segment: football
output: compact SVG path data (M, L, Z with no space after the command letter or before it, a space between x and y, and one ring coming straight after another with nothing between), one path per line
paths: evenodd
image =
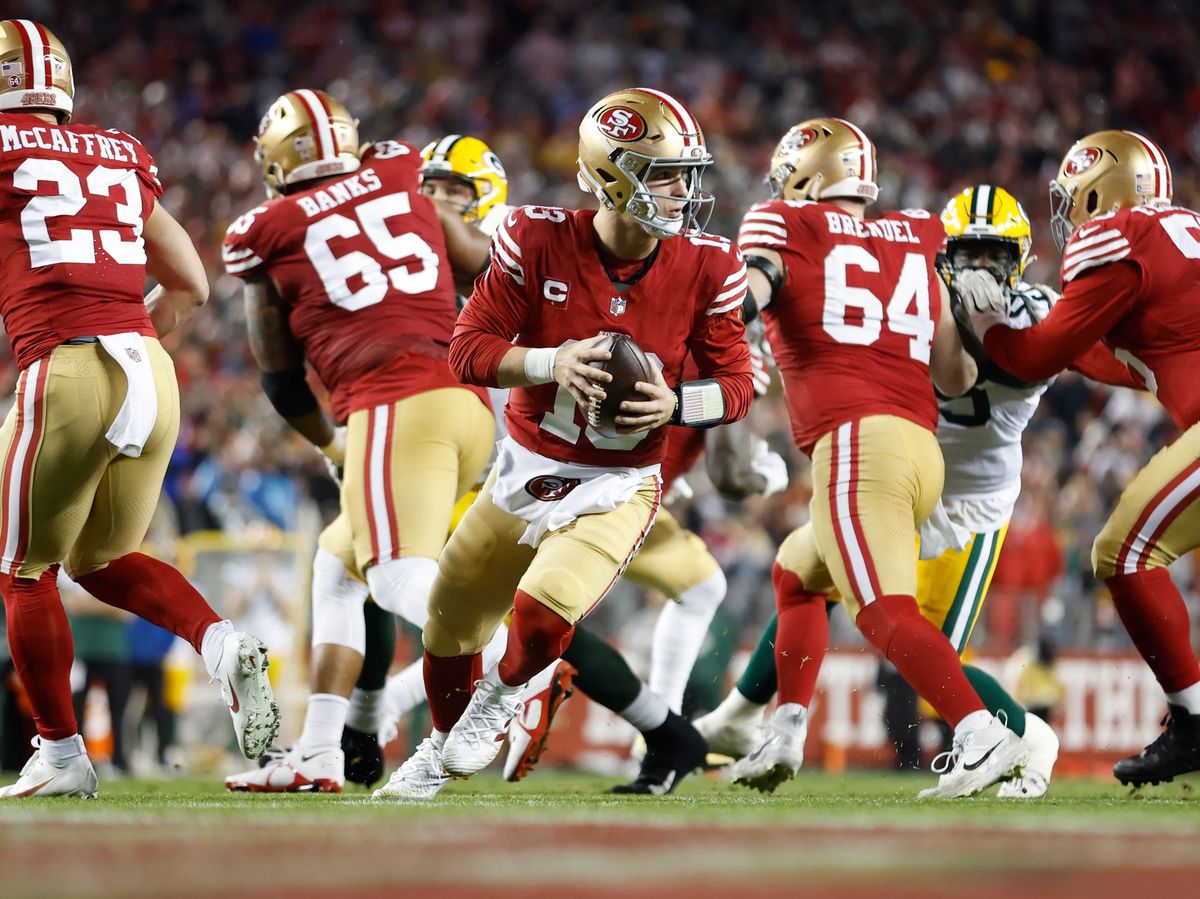
M607 397L601 402L592 404L588 412L589 425L604 437L618 437L615 419L620 413L621 403L628 400L643 400L648 398L633 387L637 382L649 382L653 380L653 366L649 359L632 338L623 334L612 334L606 343L601 343L599 347L611 353L611 359L592 362L592 366L612 375L613 380L603 386Z

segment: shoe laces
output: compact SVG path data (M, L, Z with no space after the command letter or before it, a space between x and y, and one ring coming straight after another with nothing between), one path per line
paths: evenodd
M474 748L484 742L494 740L497 733L503 733L509 722L521 712L523 705L519 698L514 697L511 701L497 686L483 679L475 682L475 692L467 709L459 723L459 735Z
M987 729L993 723L997 723L1008 729L1008 716L1004 710L997 710L989 724L954 736L950 750L940 753L934 759L930 769L935 773L944 774L954 768L966 750L968 741L973 737Z

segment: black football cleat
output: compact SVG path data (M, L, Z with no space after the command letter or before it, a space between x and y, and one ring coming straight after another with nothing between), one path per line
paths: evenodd
M1200 715L1190 715L1184 707L1176 705L1168 705L1168 714L1163 720L1165 731L1138 755L1119 760L1113 767L1114 777L1123 784L1134 786L1172 781L1176 776L1200 770Z
M610 792L617 794L667 795L675 790L681 780L694 770L704 765L708 751L707 742L686 718L671 712L663 725L644 734L647 748L638 777L633 782L613 787Z
M367 733L345 726L343 730L341 744L344 755L344 774L347 781L369 787L381 779L384 771L383 754L376 735Z

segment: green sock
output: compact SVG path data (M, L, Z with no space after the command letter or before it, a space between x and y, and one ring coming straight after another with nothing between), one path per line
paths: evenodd
M638 696L642 687L642 682L632 670L622 655L612 646L583 627L577 626L569 646L562 658L576 667L579 672L573 682L594 701L618 714L630 706Z
M391 613L378 606L373 602L366 602L364 608L366 641L363 666L356 685L360 689L367 691L383 689L395 654L396 632L395 618Z
M976 667L964 664L963 668L967 678L985 704L989 712L994 714L1001 710L1007 713L1007 727L1021 737L1025 736L1026 712L1003 688L993 677Z
M775 614L764 630L748 662L745 670L737 684L737 690L751 702L761 705L768 703L774 696L777 690L777 681L775 659L775 645L779 615Z

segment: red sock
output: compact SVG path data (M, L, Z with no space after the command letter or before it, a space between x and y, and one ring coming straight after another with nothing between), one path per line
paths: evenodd
M423 667L424 681L434 729L447 734L463 714L473 692L473 685L482 675L482 653L460 656L442 657L434 656L425 649Z
M130 553L111 562L101 570L76 578L77 582L96 598L109 605L126 610L187 640L199 654L204 634L208 627L221 619L182 574L167 564L140 553Z
M860 610L856 623L866 638L897 668L908 683L953 727L971 712L985 709L985 705L967 679L958 656L944 634L920 615L915 599L911 596L889 595L880 597Z
M1190 621L1184 601L1165 568L1151 568L1128 574L1114 575L1106 580L1117 612L1136 647L1153 672L1166 693L1178 692L1200 681L1200 669L1190 643Z
M505 654L500 661L498 671L501 681L510 686L520 686L563 654L574 632L574 627L557 613L528 594L518 589L515 596L514 609L508 635Z
M57 564L37 579L16 577L0 574L0 588L6 609L8 643L16 672L30 700L38 732L44 739L55 740L66 739L79 732L74 712L70 682L70 672L73 660L73 638L56 584Z
M807 591L798 576L775 563L772 572L778 615L778 629L776 639L776 666L779 703L798 703L806 707L810 706L820 670L829 642L829 626L824 595Z

